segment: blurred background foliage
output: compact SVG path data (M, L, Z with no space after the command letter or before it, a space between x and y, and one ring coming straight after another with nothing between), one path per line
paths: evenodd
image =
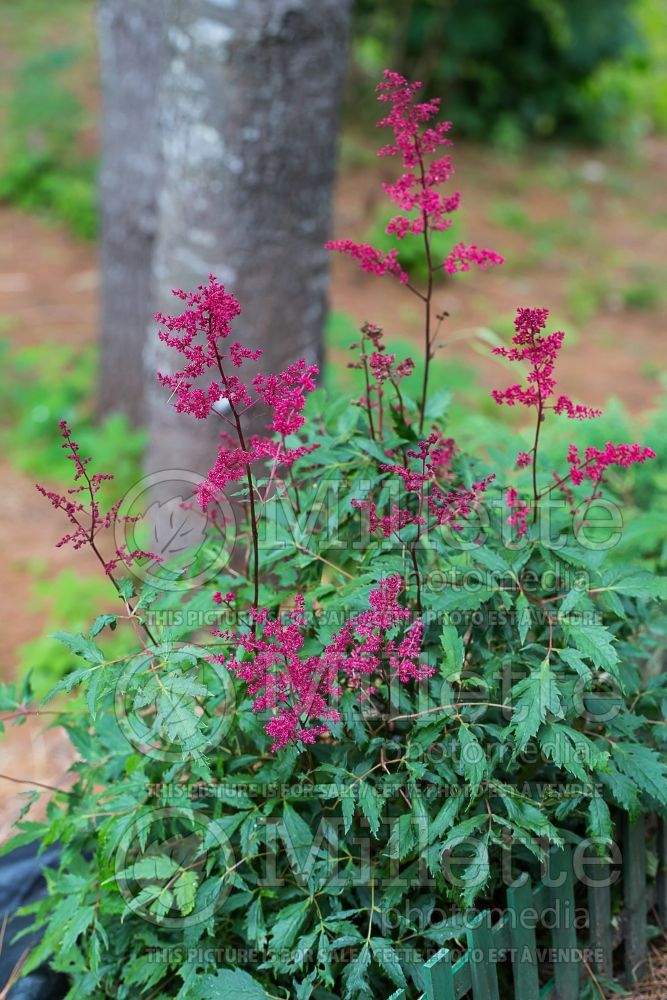
M529 138L631 146L649 132L667 131L667 5L661 0L494 0L356 0L346 113L348 124L365 126L364 116L377 114L373 104L364 98L386 65L424 82L429 93L442 96L447 115L456 121L457 134L515 151ZM94 125L95 38L92 0L0 0L0 15L13 55L3 52L0 86L0 200L31 210L39 210L65 224L80 238L93 238L96 233L95 153L90 138ZM73 24L77 45L66 44Z
M63 223L78 237L92 239L97 229L94 95L96 88L95 32L91 12L94 6L92 0L0 0L0 21L3 27L0 42L0 199L30 211L37 210Z
M95 162L92 156L81 156L78 139L85 122L84 106L76 95L63 81L66 70L75 64L81 53L74 48L58 48L29 56L18 68L13 90L6 104L6 119L2 144L2 160L4 167L0 173L0 199L28 210L42 210L66 224L75 235L84 238L94 238L97 229L95 187Z
M46 352L42 345L16 348L0 337L0 393L3 403L0 419L0 440L4 453L16 467L38 481L65 482L71 470L63 459L62 442L57 432L58 422L64 419L77 429L77 437L83 454L95 453L97 467L104 471L113 470L114 480L102 486L101 494L103 503L111 503L139 479L145 436L144 431L131 428L123 415L116 414L96 422L92 389L96 383L97 352L93 344L82 347L54 344Z
M425 83L431 94L442 95L447 115L456 120L457 130L476 139L512 147L527 137L547 138L553 136L587 142L629 141L650 129L667 127L667 68L665 58L667 6L660 0L514 0L511 4L500 0L411 0L398 6L393 0L358 0L352 76L366 85L388 64Z

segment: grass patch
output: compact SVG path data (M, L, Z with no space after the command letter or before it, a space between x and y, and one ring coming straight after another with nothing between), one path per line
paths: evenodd
M131 428L123 415L113 415L95 424L90 392L96 378L96 352L93 347L77 348L54 344L14 349L0 339L0 393L4 402L0 423L0 439L11 462L21 471L35 478L52 483L68 484L69 464L64 460L58 429L59 420L65 419L71 424L83 454L93 454L97 470L113 472L115 479L102 487L104 500L114 500L125 492L141 475L141 458L145 441L145 433Z
M3 23L4 69L0 86L0 199L27 211L37 212L66 225L79 238L92 239L97 233L96 166L85 137L95 123L79 95L95 86L95 34L92 8L75 0L62 0L57 4L34 0L15 2L0 1L0 17Z

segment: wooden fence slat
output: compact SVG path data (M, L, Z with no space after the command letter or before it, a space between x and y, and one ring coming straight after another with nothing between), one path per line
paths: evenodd
M515 1000L574 1000L579 994L581 947L577 937L572 850L567 847L549 852L548 879L532 886L526 872L508 887L506 909L498 922L492 927L490 913L484 910L466 927L467 951L453 964L451 950L443 948L422 966L423 1000L461 1000L472 992L471 1000L500 1000L497 954L511 950ZM655 895L646 888L645 816L631 822L628 815L622 815L624 905L622 925L627 980L635 983L645 971L647 955L647 904L655 898L663 928L667 932L667 820L659 819L657 839L658 869ZM588 886L589 944L594 971L611 978L613 974L613 946L609 862L598 864L595 885ZM535 924L541 920L546 924L548 908L551 928L551 941L554 954L552 979L540 985ZM406 989L397 989L388 1000L406 1000ZM528 910L532 918L523 919Z
M443 948L423 965L422 971L425 993L427 1000L456 1000L456 995L450 949Z
M499 952L507 952L511 947L511 939L510 930L511 916L509 912L505 910L499 921L491 928L492 939L494 949Z
M467 930L467 938L468 948L472 953L469 961L473 992L473 1000L500 1000L496 963L491 953L494 949L492 932L490 924L490 915L488 911L484 911L472 920Z
M554 909L553 926L551 932L552 946L555 950L554 972L555 996L558 1000L571 1000L579 994L579 963L577 956L579 950L575 923L574 886L571 849L567 847L560 850L553 849L549 854L549 871L551 884L549 890L551 904Z
M613 974L613 952L610 878L610 866L607 862L598 866L595 881L603 884L589 885L588 890L589 934L589 946L592 951L591 960L591 965L594 971L610 978Z
M469 956L467 950L453 966L453 973L455 989L455 995L458 1000L472 990L472 983Z
M667 821L662 818L658 819L657 843L658 865L656 884L656 900L659 916L663 931L667 931Z
M623 865L625 910L624 933L626 975L630 983L638 981L644 972L647 954L646 882L645 833L645 821L643 815L632 823L628 815L623 815Z
M528 874L524 873L507 889L507 900L508 908L511 913L510 935L515 994L515 1000L539 1000L539 979L536 958L536 942L535 925L527 926L524 916L527 910L536 913L532 904L533 896Z

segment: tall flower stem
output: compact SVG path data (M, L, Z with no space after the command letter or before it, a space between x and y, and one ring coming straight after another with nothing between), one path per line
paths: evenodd
M245 467L246 478L249 494L249 508L251 528L253 555L253 607L257 608L259 600L259 540L258 523L255 498L255 490L252 472L250 464L246 462ZM240 416L229 392L227 397L240 446L244 452L248 452ZM224 386L228 388L227 378L223 369L220 355L216 344L215 349L218 367Z
M416 590L416 603L418 616L421 616L423 610L421 596L421 576L416 551L417 546L419 539L419 534L417 539L409 548L415 580Z
M533 448L532 474L533 496L533 524L537 521L539 501L540 497L537 484L537 463L539 440L541 426L544 418L544 410L541 393L538 388L538 401L536 427Z
M410 546L410 554L414 572L416 589L416 600L418 615L422 616L421 575L417 556L417 552L422 532L422 525L418 522L417 527L416 537ZM421 518L423 514L425 497L424 494L424 485L422 482L419 498L418 517ZM422 475L424 475L426 470L426 461L422 458Z
M369 431L371 440L375 441L376 437L372 412L371 392L369 371L368 366L368 359L366 349L366 338L362 337L362 356L365 381L366 395L366 407L369 425Z
M102 567L107 577L111 582L119 598L123 603L129 619L141 629L152 644L157 645L156 639L148 625L135 614L135 610L124 595L120 585L94 541L99 525L97 514L98 508L92 481L87 471L85 462L80 459L75 445L73 445L69 430L64 435L65 441L79 475L84 479L89 496L91 521L90 528L86 529L77 522L87 536L89 546Z
M431 307L433 292L433 266L430 239L428 214L424 208L422 212L424 249L428 273L427 286L424 296L424 369L420 407L419 432L423 431L425 419L425 414L428 392L429 370L432 357L431 326ZM415 145L419 159L420 181L423 192L427 192L424 161L417 141Z

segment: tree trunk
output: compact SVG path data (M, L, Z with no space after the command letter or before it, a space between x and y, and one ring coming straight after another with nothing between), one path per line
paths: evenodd
M165 312L180 311L180 303L169 294L174 287L193 288L214 273L240 301L242 314L235 324L235 339L264 351L261 370L281 368L301 355L312 361L320 357L322 328L326 310L328 267L324 244L329 234L330 212L350 1L340 0L169 0L169 57L162 88L164 170L153 272L156 307ZM152 324L146 354L150 438L148 471L183 469L204 474L213 463L221 421L196 421L171 409L167 394L155 381L155 370L173 371L172 353L159 342Z
M164 6L160 0L99 0L98 27L102 87L100 196L101 208L101 347L99 413L124 412L134 425L145 421L145 375L142 362L146 328L154 311L151 296L152 259L156 230L156 211L161 159L157 105L166 45Z

